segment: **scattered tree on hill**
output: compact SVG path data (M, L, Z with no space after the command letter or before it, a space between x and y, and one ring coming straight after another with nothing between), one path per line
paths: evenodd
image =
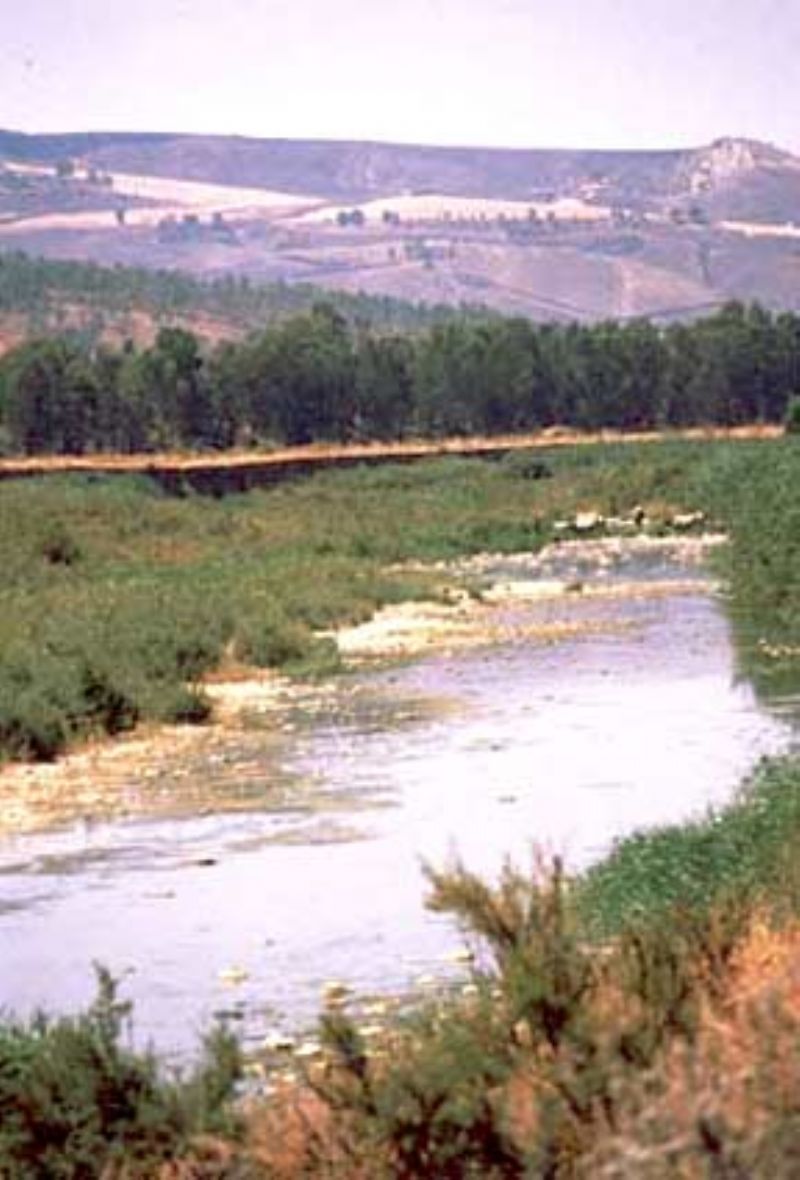
M341 210L337 213L336 222L341 227L354 226L360 229L365 223L366 218L363 210L357 208L350 210Z
M117 266L110 268L87 262L37 260L18 252L0 253L0 309L22 313L35 333L48 328L64 304L85 308L101 325L114 315L134 310L146 312L156 320L183 313L188 317L206 311L238 328L257 329L291 314L310 310L324 293L310 285L278 283L266 284L254 283L245 276L226 276L210 281L195 279L184 273ZM478 310L419 305L385 296L371 296L341 292L324 292L325 301L340 310L350 320L399 329L423 328L438 322L486 315ZM174 218L161 225L159 235L167 239L179 229ZM222 233L212 222L209 232Z

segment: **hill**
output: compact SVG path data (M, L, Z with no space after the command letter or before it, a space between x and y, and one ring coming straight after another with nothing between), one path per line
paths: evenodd
M642 151L436 147L353 141L300 140L143 133L93 133L39 136L0 130L0 157L31 163L50 163L79 158L96 169L216 183L233 186L277 189L298 194L311 193L330 200L356 201L411 192L440 192L448 195L529 200L551 193L572 194L582 186L594 187L612 202L658 207L665 201L691 197L708 202L741 189L758 194L763 179L774 192L782 190L781 216L799 213L800 161L786 152L757 141L725 137L701 148ZM757 196L752 207L742 206L742 214L757 216Z
M297 193L313 192L329 199L359 200L409 191L432 190L454 195L527 198L545 191L570 187L588 177L608 177L621 190L658 192L668 185L685 158L683 152L617 152L452 148L360 142L275 139L263 140L236 137L135 134L95 134L52 136L28 136L3 130L0 134L0 155L32 162L56 162L61 159L79 157L107 170L208 181L233 185L278 188Z
M0 253L0 355L31 337L65 335L81 345L121 347L129 341L140 346L152 345L161 327L186 328L208 343L240 340L272 323L309 310L323 299L354 324L367 324L378 330L416 331L455 318L453 308L420 306L386 297L355 296L343 291L324 292L306 284L251 284L247 279L202 281L179 273L123 267L106 268L90 263L34 259L19 253ZM470 312L462 308L459 319Z
M773 309L800 307L800 160L773 146L729 137L698 148L663 151L518 150L130 133L102 133L36 136L0 130L0 249L21 249L44 256L185 271L202 277L245 276L261 281L306 282L340 290L455 305L475 302L538 319L590 319L646 315L662 318L699 314L730 299L757 299Z

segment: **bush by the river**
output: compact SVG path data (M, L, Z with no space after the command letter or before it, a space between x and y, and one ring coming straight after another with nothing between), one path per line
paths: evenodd
M173 1175L165 1170L169 1161L190 1154L202 1135L236 1139L240 1123L233 1111L233 1100L242 1070L242 1056L234 1038L219 1028L207 1037L201 1061L185 1076L169 1076L152 1055L126 1045L130 1005L119 998L114 980L101 968L96 999L86 1011L74 1017L51 1018L39 1013L27 1021L5 1019L0 1026L0 1174L8 1180L118 1180Z

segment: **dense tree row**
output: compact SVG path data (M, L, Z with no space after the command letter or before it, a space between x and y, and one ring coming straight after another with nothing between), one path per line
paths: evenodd
M28 343L7 355L0 365L0 414L7 450L26 452L142 451L175 446L220 448L265 441L300 443L312 440L390 439L409 435L492 434L533 429L557 423L587 429L781 421L791 395L800 389L800 317L791 313L771 314L756 306L729 305L712 317L661 329L646 321L541 327L522 319L467 319L437 325L415 336L354 325L328 304L281 321L242 344L226 343L206 353L192 334L177 328L162 329L153 348L112 352L56 339Z

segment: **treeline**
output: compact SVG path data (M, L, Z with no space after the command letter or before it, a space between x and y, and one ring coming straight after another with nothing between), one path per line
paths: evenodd
M161 329L153 348L92 349L59 339L30 342L8 354L0 365L0 419L8 451L28 453L136 452L167 448L220 448L269 442L290 443L515 432L561 424L587 430L602 428L635 429L782 421L791 396L800 389L800 316L732 303L707 319L660 328L646 321L585 325L535 325L524 319L455 320L412 335L355 324L330 304L318 305L272 326L243 343L227 343L205 352L193 334L177 327Z
M106 313L142 310L156 317L208 313L230 321L233 325L248 329L309 309L322 297L350 320L399 329L414 329L455 318L460 312L452 307L420 305L387 297L324 291L310 284L260 283L243 276L228 276L211 280L199 280L181 272L120 266L109 267L81 261L50 261L15 252L0 254L0 311L27 313L35 323L44 319L46 312L75 302L95 312L100 326Z

